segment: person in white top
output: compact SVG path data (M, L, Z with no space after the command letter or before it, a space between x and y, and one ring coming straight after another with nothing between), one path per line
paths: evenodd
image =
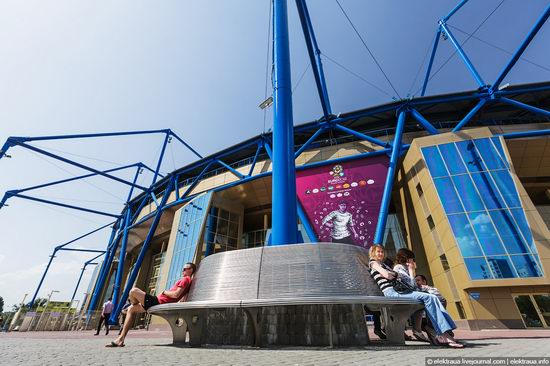
M108 335L109 331L109 323L108 325L109 318L114 308L114 304L112 302L112 298L109 298L108 301L103 304L102 312L101 317L98 324L96 332L94 335L99 335L100 330L103 323L105 320L105 325L106 331L105 335Z
M359 238L355 229L352 213L346 211L347 206L346 202L339 202L339 209L331 212L322 220L321 226L325 225L331 229L332 243L342 243L353 244L353 240L351 238L352 232L355 239Z
M396 263L393 269L398 274L398 278L402 281L405 282L413 288L417 288L417 284L415 280L416 272L416 265L414 253L410 250L406 248L402 248L398 250L396 257ZM423 311L419 311L414 313L412 317L413 321L413 336L418 340L428 342L429 340L423 333L421 328Z

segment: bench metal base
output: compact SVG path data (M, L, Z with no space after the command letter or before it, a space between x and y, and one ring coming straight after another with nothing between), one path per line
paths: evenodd
M189 334L189 345L193 347L204 345L235 345L260 347L271 346L322 346L339 347L362 346L367 345L369 341L363 306L359 304L314 304L310 305L286 305L238 308L239 307L219 308L200 308L175 310L156 314L168 320L173 332L174 344L186 344L187 330ZM385 327L388 342L394 344L404 344L404 331L407 319L422 306L415 304L398 304L400 305L383 306L369 305L370 310L380 311Z
M188 309L166 314L158 314L167 320L172 328L174 339L174 344L184 344L186 340L186 331L189 331L189 346L214 345L240 345L260 347L289 345L296 346L332 346L336 347L357 346L363 346L368 344L368 334L362 305L328 305L311 305L210 309Z

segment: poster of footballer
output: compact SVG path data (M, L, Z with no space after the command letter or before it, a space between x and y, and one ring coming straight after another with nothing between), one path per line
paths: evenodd
M373 242L384 187L389 163L389 158L385 155L358 160L322 166L303 170L297 172L297 182L296 186L298 198L320 242L330 242L352 244L368 248Z

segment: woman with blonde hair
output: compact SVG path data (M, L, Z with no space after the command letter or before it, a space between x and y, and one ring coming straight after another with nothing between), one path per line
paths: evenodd
M399 293L394 289L393 284L398 278L398 273L394 271L383 263L385 255L384 248L380 245L373 245L369 251L369 272L385 296L410 298L422 301L424 304L426 314L431 321L438 336L451 348L464 348L463 344L459 343L453 338L449 332L456 328L456 325L439 300L436 296L431 294L417 291L412 291L409 293Z

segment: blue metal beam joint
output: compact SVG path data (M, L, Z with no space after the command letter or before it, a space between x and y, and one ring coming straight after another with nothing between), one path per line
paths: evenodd
M389 207L395 174L397 169L397 165L401 149L402 148L401 143L407 113L405 109L401 109L399 113L393 145L391 152L391 156L385 185L382 198L378 220L375 233L374 244L382 244L388 215L389 213Z
M440 30L451 40L451 42L464 62L480 88L487 88L487 85L478 72L462 48L460 44L453 35L447 27L445 20L440 20L439 23Z

